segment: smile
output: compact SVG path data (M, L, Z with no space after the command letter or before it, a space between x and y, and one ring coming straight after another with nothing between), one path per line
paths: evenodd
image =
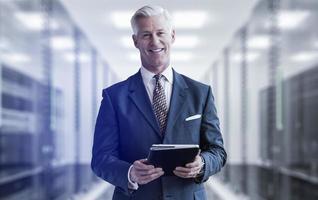
M154 53L159 53L163 51L165 49L163 48L159 48L155 49L150 49L149 52Z

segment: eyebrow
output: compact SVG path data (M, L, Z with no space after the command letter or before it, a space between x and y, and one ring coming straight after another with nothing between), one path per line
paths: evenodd
M151 33L151 31L150 31L144 30L146 31L142 31L139 33ZM156 30L156 32L161 31L167 31L164 29L160 29Z
M142 34L143 33L152 33L149 31L141 31L140 33Z

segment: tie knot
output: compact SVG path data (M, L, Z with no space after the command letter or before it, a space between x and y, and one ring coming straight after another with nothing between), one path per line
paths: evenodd
M154 77L156 80L157 83L162 77L165 77L161 74L156 74L155 76L154 74Z

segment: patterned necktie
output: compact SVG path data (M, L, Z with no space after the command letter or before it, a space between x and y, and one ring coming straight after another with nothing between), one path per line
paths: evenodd
M161 136L164 136L165 128L166 130L167 116L167 106L166 99L163 87L162 86L160 80L163 76L160 74L158 74L153 77L156 79L156 83L153 94L153 109L157 118L160 128L160 132Z

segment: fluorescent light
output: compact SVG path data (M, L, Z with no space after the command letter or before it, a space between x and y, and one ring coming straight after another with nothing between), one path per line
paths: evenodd
M290 11L284 10L286 11L281 11L278 15L278 24L280 28L285 29L293 29L297 27L299 25L309 16L309 12L307 11L300 11L302 10L294 11Z
M127 48L135 48L132 37L126 36L125 36L120 39L120 40L123 46Z
M257 49L265 49L269 47L270 45L270 38L268 36L260 35L259 36L255 36L248 40L247 44L248 48Z
M74 42L74 40L72 38L64 36L56 36L51 39L51 44L52 48L59 50L69 49L73 49L75 45Z
M249 52L251 53L247 53L246 58L247 62L252 62L256 60L259 56L259 54L255 52ZM242 60L243 58L241 53L237 53L233 55L232 60L235 62L242 62Z
M30 30L38 31L43 29L44 27L44 19L43 15L39 12L17 12L16 11L15 16L24 26ZM58 28L58 25L56 21L51 19L50 28L54 30Z
M198 37L192 36L177 36L175 40L175 44L174 42L173 47L178 48L192 48L198 45L199 41Z
M188 61L192 59L193 59L194 55L192 53L188 52L172 52L171 56L171 60L178 61Z
M129 29L131 27L130 22L131 17L132 17L134 12L130 11L115 11L110 14L112 22L117 28L124 29Z
M296 62L306 62L311 61L318 60L318 52L310 51L305 51L303 52L298 53L294 55L293 55L291 59Z
M25 54L19 53L5 53L1 55L2 59L6 61L6 62L13 63L25 63L30 61L31 60L29 56Z
M88 62L90 59L90 55L86 53L80 53L79 56L79 61L83 63L86 62ZM75 62L75 55L72 53L68 53L66 54L65 55L65 59L69 62Z
M177 11L172 14L173 22L176 28L186 28L197 29L203 27L207 21L208 17L207 13L203 11Z

